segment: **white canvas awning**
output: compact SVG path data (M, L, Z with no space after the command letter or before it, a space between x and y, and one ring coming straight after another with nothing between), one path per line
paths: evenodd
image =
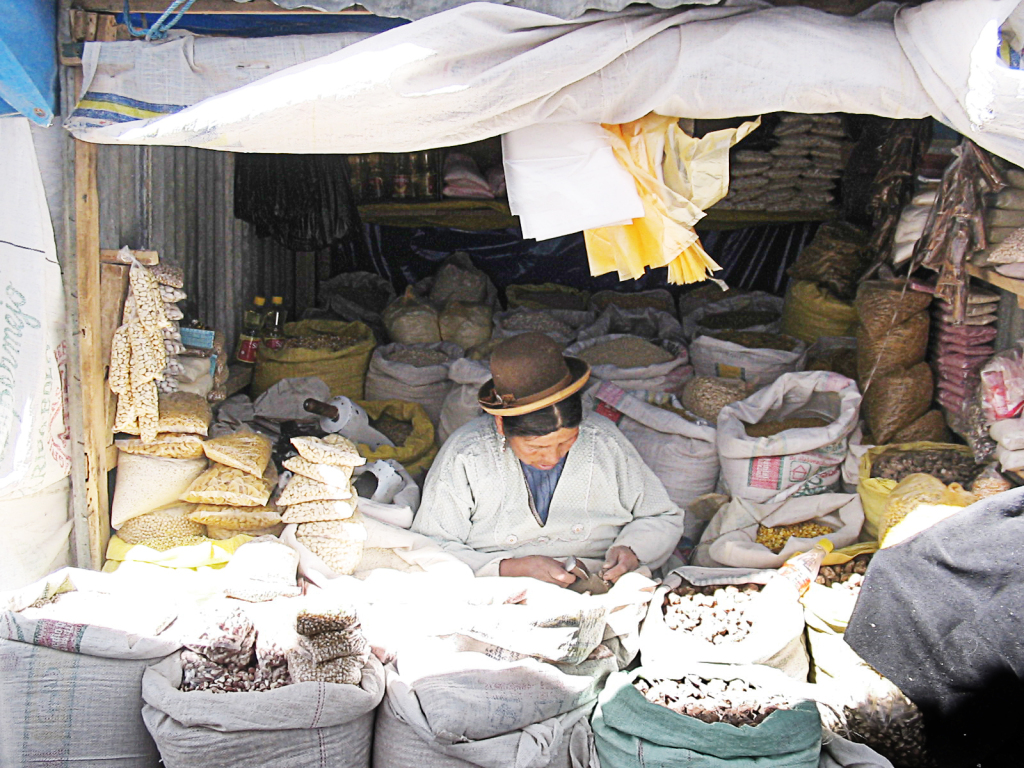
M67 126L81 139L106 143L185 145L230 151L320 153L402 152L464 143L547 122L621 123L652 113L695 118L722 118L780 111L863 113L895 118L936 117L1013 162L1024 163L1024 102L1016 97L1024 74L1006 68L996 57L995 34L1018 0L938 0L893 14L891 5L851 19L799 7L777 8L754 1L670 11L631 8L619 14L591 13L571 22L523 9L487 3L468 4L388 31L199 102L171 115L89 128L73 115ZM135 46L140 62L147 54L143 43L99 44L95 76L106 77L106 46Z

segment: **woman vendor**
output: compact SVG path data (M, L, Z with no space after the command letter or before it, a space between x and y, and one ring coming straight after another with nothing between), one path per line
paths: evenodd
M683 533L683 513L669 498L663 486L614 424L599 414L583 415L580 391L590 376L589 365L580 359L564 357L555 342L542 333L520 333L495 347L491 356L491 379L480 389L479 402L486 414L453 432L438 454L429 473L413 529L438 541L444 549L468 564L480 576L526 576L569 587L577 578L566 570L565 562L571 555L580 559L591 572L610 582L643 565L654 569L666 561Z

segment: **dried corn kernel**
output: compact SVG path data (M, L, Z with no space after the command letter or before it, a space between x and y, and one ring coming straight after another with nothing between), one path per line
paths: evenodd
M759 524L756 543L763 545L776 554L782 551L790 537L804 538L808 539L827 535L834 532L833 528L813 522L803 522L795 524L772 527L766 527Z
M129 272L129 279L134 300L135 311L142 326L149 330L158 330L168 326L169 322L164 310L164 304L160 297L159 285L155 276L144 266L135 261Z
M130 389L130 377L131 343L129 336L129 326L123 324L115 331L112 341L109 374L109 385L111 390L118 394L124 394Z

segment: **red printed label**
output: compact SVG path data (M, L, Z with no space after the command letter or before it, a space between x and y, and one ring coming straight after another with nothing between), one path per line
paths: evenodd
M783 459L779 457L758 457L751 460L749 465L747 485L751 488L777 490L781 488L781 478Z
M272 337L264 340L264 345L269 349L275 350L279 350L283 348L284 343L284 339L279 337Z
M252 363L256 363L256 353L259 346L259 339L251 337L242 337L240 340L237 355L237 359L243 362Z
M85 626L44 619L38 622L33 640L33 644L67 652L75 653L79 652L82 638L85 631Z
M617 424L623 416L622 412L600 400L595 408L595 412L607 418Z

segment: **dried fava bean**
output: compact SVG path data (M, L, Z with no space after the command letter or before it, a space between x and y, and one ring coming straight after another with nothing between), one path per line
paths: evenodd
M214 526L207 526L207 538L215 540L222 540L231 539L236 536L243 535L255 538L262 536L268 536L279 537L284 529L284 523L265 528L241 529L231 529Z
M190 521L226 530L239 531L248 531L274 527L283 522L281 516L273 506L241 507L203 504L196 507L190 514Z
M296 615L296 632L302 636L311 637L326 632L335 632L347 630L358 625L358 615L354 606L349 604L317 604L299 610Z
M301 652L290 651L288 655L288 666L290 675L294 683L307 682L323 682L341 684L360 685L362 677L362 668L363 664L358 657L342 657L332 661L318 664L307 655Z
M167 356L163 341L162 332L158 329L150 330L138 323L131 323L128 327L128 336L131 348L131 354L129 368L132 382L140 384L157 378L162 372L166 366Z
M353 498L353 493L350 485L343 486L332 486L307 477L302 475L295 475L285 488L277 502L282 506L289 506L313 501L326 500L343 500Z
M176 303L187 299L187 294L179 288L175 288L160 284L159 289L161 299L166 303Z
M130 389L130 371L131 343L129 335L129 326L123 324L115 331L112 341L109 374L109 385L111 390L118 394L125 394Z
M364 465L366 461L358 452L356 445L351 441L339 435L328 435L322 440L315 437L299 436L291 439L292 444L298 451L301 456L311 462L328 464L341 467L351 467Z
M327 662L345 656L357 656L365 659L369 650L369 646L362 632L356 628L350 630L325 632L309 637L300 637L300 646L317 663Z
M349 486L353 468L349 466L341 467L325 464L314 463L300 456L295 456L283 462L285 468L296 474L301 475L326 484L341 487Z
M283 514L282 520L286 523L312 523L330 521L344 520L352 517L356 509L356 498L354 497L344 500L324 500L294 504L288 507Z
M179 391L179 382L175 377L165 374L163 379L156 382L157 389L159 394L169 394Z
M138 431L143 442L155 442L159 429L158 393L155 381L151 380L140 385L136 385L133 379L132 394L132 400L138 420L139 427Z
M188 504L178 504L160 510L156 510L127 520L117 530L117 536L130 545L145 544L154 539L181 537L202 537L205 533L204 526L190 520L189 515L194 507Z
M183 644L186 648L202 655L211 661L225 665L232 664L247 666L252 662L256 638L256 629L246 613L239 608L219 603L202 610L196 619L197 625L195 636L186 638Z
M160 297L159 285L155 277L146 267L137 262L133 262L129 272L129 279L134 300L134 310L142 326L149 330L158 330L168 326L169 322L164 310L164 304ZM126 304L126 313L128 308Z
M168 356L172 356L180 355L186 352L186 349L183 343L179 340L164 338L163 342L165 351ZM167 365L171 365L170 360Z
M770 527L759 525L756 539L756 543L764 546L776 554L782 551L788 541L792 537L809 539L833 533L834 529L828 526L808 521L794 524Z
M156 279L159 285L164 286L181 289L184 284L184 273L182 267L160 263L149 268L150 272Z
M160 432L188 433L207 435L209 425L212 419L212 413L208 402L201 395L185 392L179 392L159 397L160 427Z
M162 330L163 336L165 340L174 340L180 342L182 341L181 337L180 324L175 322L171 324L171 326Z
M272 450L272 442L263 435L247 431L241 431L233 434L208 440L204 444L204 449L208 458L219 463L242 470L261 478L269 462Z
M172 303L163 303L164 311L166 318L170 321L181 321L184 317L182 310Z
M196 479L182 496L182 500L199 504L204 504L257 507L266 505L274 486L266 479L257 477L238 469L216 464Z

